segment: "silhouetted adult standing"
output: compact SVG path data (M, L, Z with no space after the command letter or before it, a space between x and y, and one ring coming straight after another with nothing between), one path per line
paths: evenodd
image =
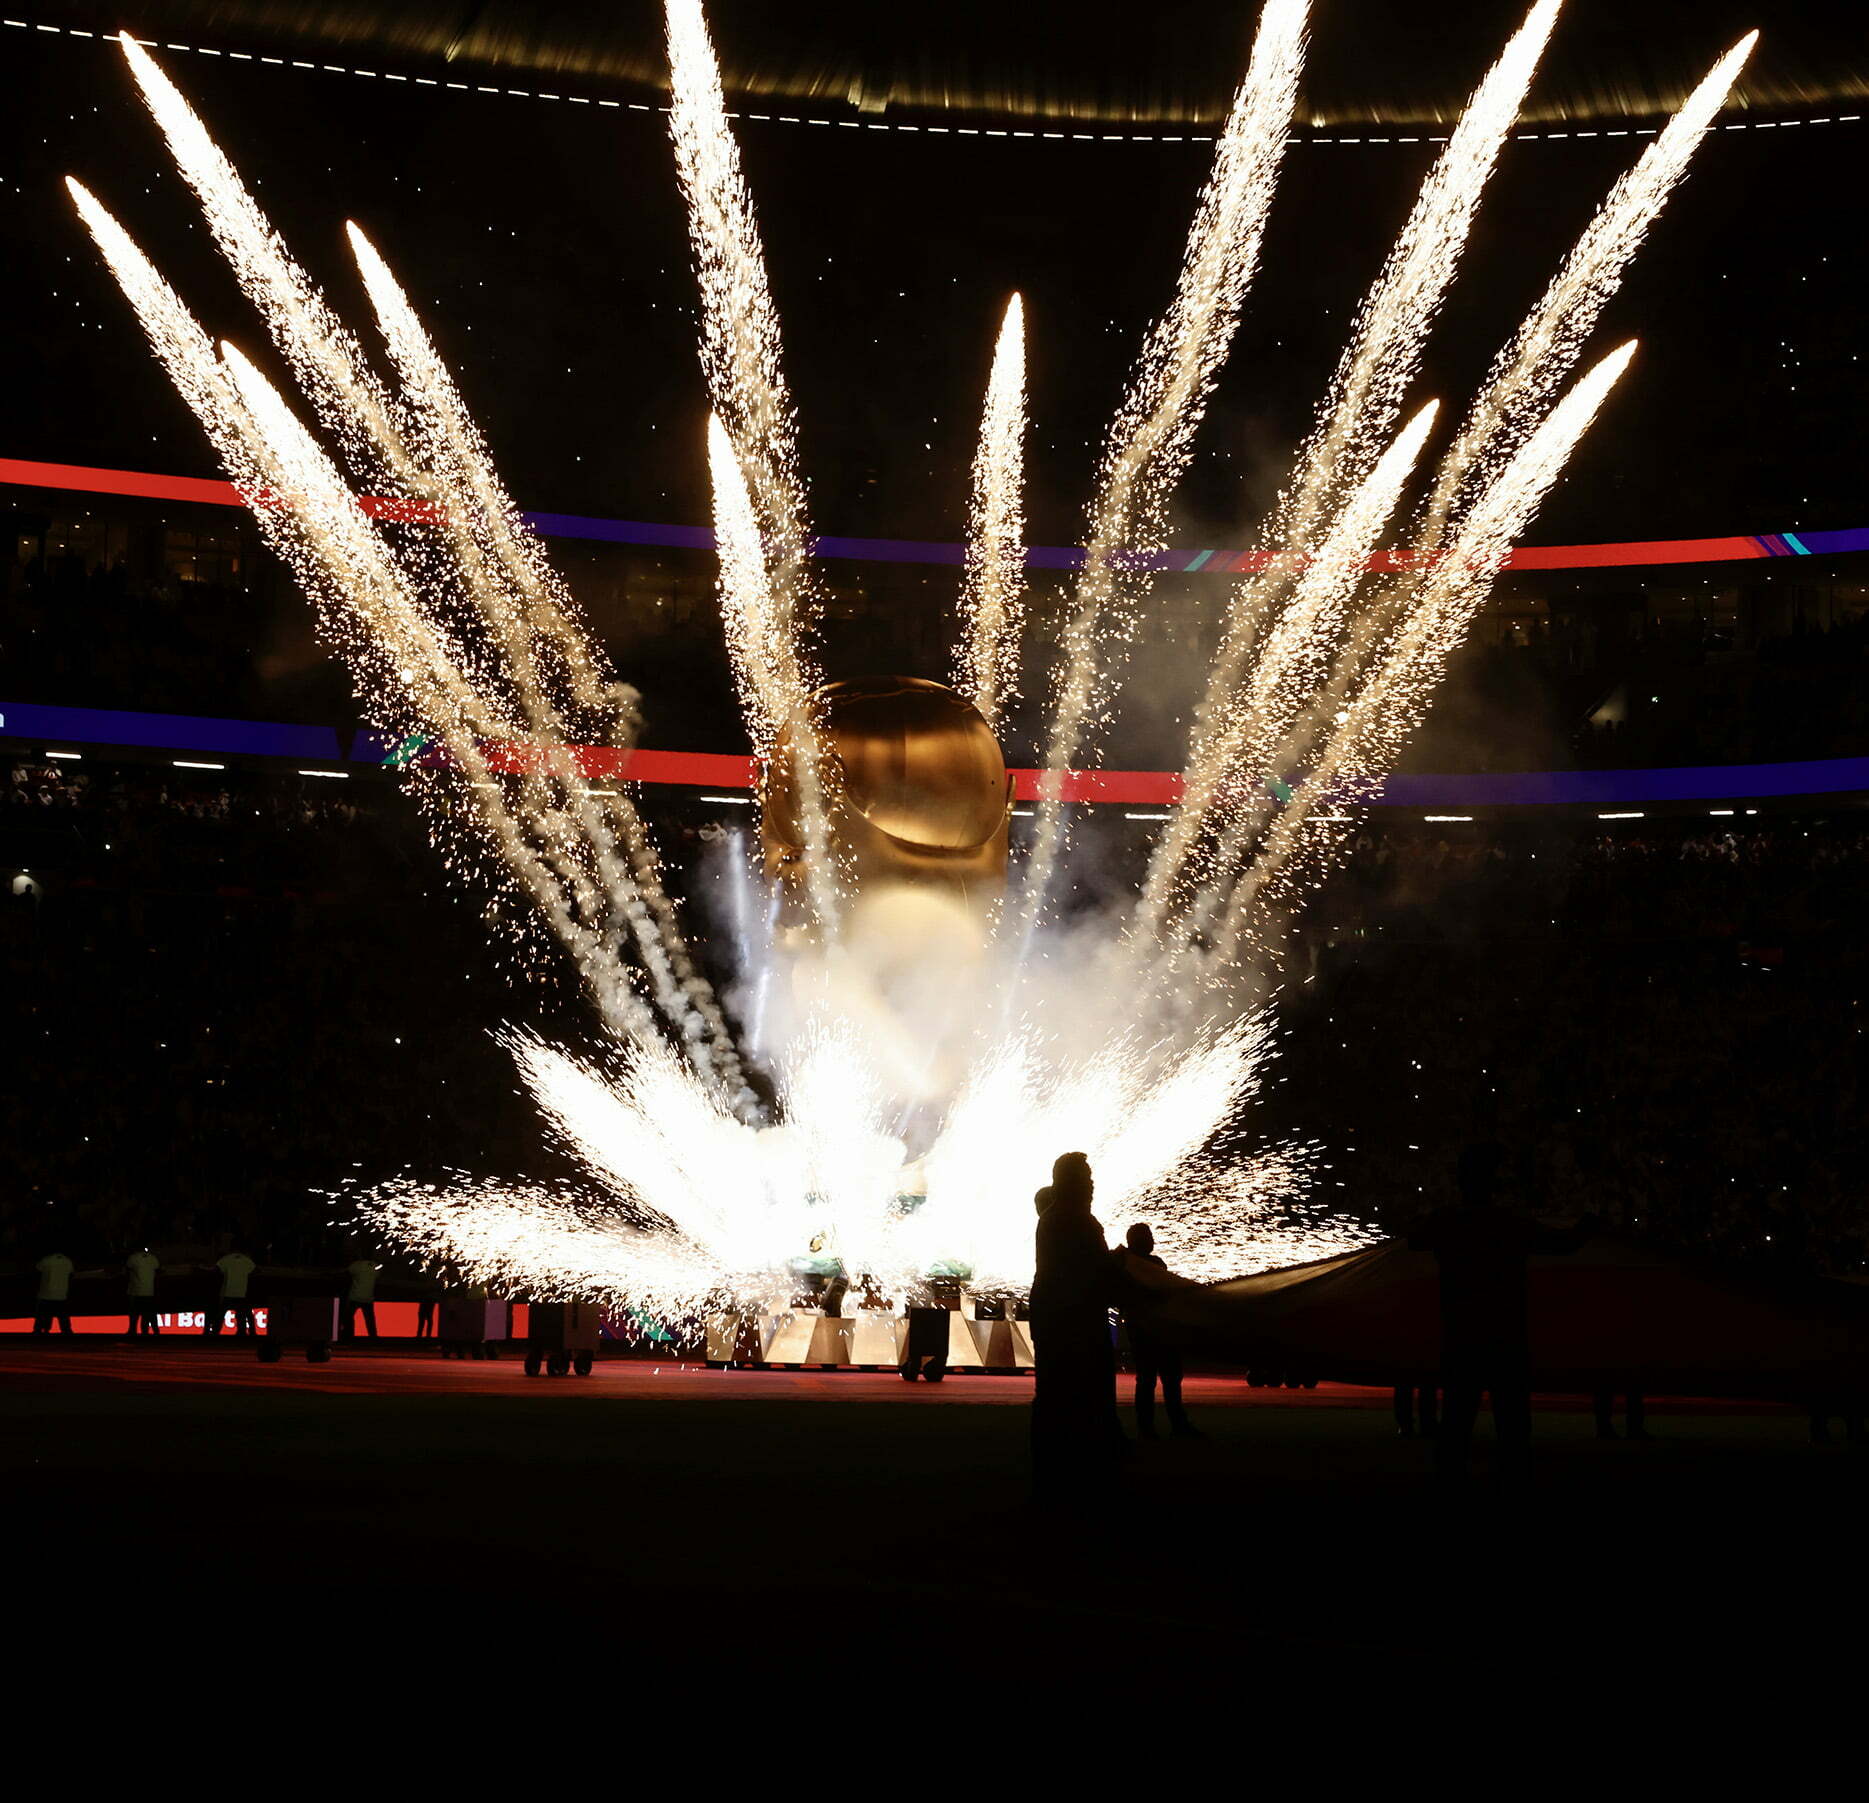
M250 1279L257 1268L256 1261L237 1247L231 1247L217 1259L213 1268L219 1275L217 1305L206 1313L203 1332L217 1337L222 1331L228 1316L232 1314L236 1338L254 1335L255 1325L249 1291Z
M1409 1384L1394 1387L1393 1408L1398 1435L1405 1438L1413 1437L1418 1433L1423 1437L1432 1437L1438 1430L1438 1386Z
M1179 1350L1159 1333L1151 1320L1151 1293L1130 1274L1131 1264L1145 1265L1166 1273L1167 1263L1155 1253L1152 1229L1145 1223L1133 1223L1126 1232L1125 1245L1115 1256L1122 1290L1120 1304L1135 1364L1134 1404L1139 1437L1155 1440L1155 1391L1159 1383L1171 1433L1180 1438L1200 1438L1187 1416L1182 1401L1183 1363Z
M1035 1364L1031 1438L1035 1481L1040 1491L1053 1496L1102 1483L1112 1474L1124 1440L1115 1410L1115 1368L1109 1321L1115 1273L1102 1230L1092 1211L1094 1188L1089 1162L1083 1153L1067 1153L1055 1162L1052 1184L1035 1195L1038 1217L1030 1317Z
M356 1338L356 1320L360 1314L368 1337L373 1341L378 1337L374 1295L378 1269L372 1260L360 1253L345 1269L343 1275L348 1287L340 1310L340 1338L351 1341Z
M1445 1475L1465 1474L1482 1392L1490 1396L1501 1469L1520 1476L1528 1460L1530 1433L1530 1373L1527 1260L1532 1254L1573 1252L1597 1226L1588 1215L1570 1229L1554 1229L1505 1210L1496 1201L1504 1149L1495 1144L1474 1144L1462 1151L1458 1169L1459 1200L1419 1219L1407 1234L1409 1246L1436 1254L1440 1283L1443 1406L1436 1441L1436 1465Z
M129 1336L159 1334L159 1329L156 1318L155 1285L160 1262L151 1249L145 1247L129 1253L125 1261L127 1332Z
M72 1260L63 1252L52 1251L37 1260L34 1267L38 1279L36 1287L33 1334L49 1334L54 1321L65 1335L70 1336L72 1329L69 1307L69 1287L75 1267Z
M1596 1433L1599 1439L1612 1440L1620 1437L1613 1421L1617 1389L1612 1385L1593 1391L1593 1411ZM1634 1441L1648 1440L1645 1415L1645 1399L1641 1390L1632 1386L1622 1390L1625 1405L1627 1438Z

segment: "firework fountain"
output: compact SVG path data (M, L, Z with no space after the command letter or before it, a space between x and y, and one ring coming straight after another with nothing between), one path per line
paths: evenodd
M350 1196L357 1215L412 1252L535 1294L583 1294L668 1323L765 1297L807 1246L895 1291L932 1270L966 1271L977 1289L1019 1290L1030 1277L1030 1194L1059 1150L1087 1151L1111 1225L1145 1211L1178 1269L1217 1278L1349 1247L1364 1231L1314 1200L1318 1145L1254 1141L1250 1116L1276 1037L1263 1000L1294 911L1343 851L1359 804L1394 761L1506 557L1633 356L1626 344L1575 376L1590 332L1749 55L1751 36L1730 50L1611 192L1425 475L1439 407L1407 399L1485 188L1556 21L1560 0L1537 0L1437 158L1364 304L1245 578L1228 601L1191 735L1183 788L1131 902L1070 927L1056 896L1070 846L1069 773L1097 759L1178 483L1256 272L1304 60L1307 0L1266 0L1168 306L1149 334L1106 437L1087 514L1083 570L1055 604L1063 638L1031 844L1005 869L1007 789L993 733L1020 685L1026 310L1012 297L992 364L977 455L952 689L827 684L815 649L810 530L776 310L699 0L667 0L672 134L699 284L722 621L762 785L772 902L745 909L776 928L747 950L761 1006L739 1027L700 971L629 788L592 779L619 770L637 729L637 694L614 677L506 492L459 391L386 263L354 225L347 232L394 378L386 380L287 251L189 105L144 50L122 43L139 89L316 426L238 349L213 343L116 220L74 180L75 203L162 362L263 529L312 598L377 727L425 750L408 775L449 869L507 890L574 961L606 1034L602 1056L580 1056L519 1030L503 1038L550 1131L588 1173L583 1185L394 1180ZM971 789L962 809L866 791L854 719L902 695Z

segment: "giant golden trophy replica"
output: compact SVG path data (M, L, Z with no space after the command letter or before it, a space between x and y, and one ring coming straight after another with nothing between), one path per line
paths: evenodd
M828 684L814 695L826 857L833 866L841 913L833 956L811 902L807 839L798 790L798 744L782 732L761 779L763 866L779 897L778 943L788 951L779 985L794 1005L829 1005L838 1018L860 1026L869 1056L900 1106L905 1139L935 1123L965 1069L965 1054L982 1009L990 924L1006 887L1012 781L995 735L981 714L957 692L934 681L892 676ZM901 1367L908 1348L908 1320L891 1303L832 1314L801 1307L788 1289L753 1326L725 1318L710 1327L709 1360L740 1358L738 1335L752 1331L767 1364ZM1018 1323L977 1324L955 1277L960 1302L931 1329L949 1347L936 1369L987 1363L1029 1369L1032 1353ZM919 1167L903 1169L898 1204L910 1208L920 1199ZM811 1247L842 1269L836 1247Z
M1005 888L1012 782L997 740L982 715L955 691L934 681L891 676L828 684L814 696L823 751L820 763L829 853L836 863L838 885L860 910L911 893L942 901L984 926ZM798 815L795 744L781 734L762 781L762 832L766 872L780 887L782 929L795 938L812 916L805 897L805 830Z

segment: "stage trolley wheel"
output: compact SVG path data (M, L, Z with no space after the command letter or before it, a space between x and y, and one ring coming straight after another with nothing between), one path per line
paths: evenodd
M529 1377L535 1377L541 1373L541 1357L537 1352L527 1351L524 1360L524 1373Z
M576 1374L581 1377L589 1377L592 1373L594 1362L594 1354L589 1351L581 1351L575 1355L573 1363Z
M549 1356L547 1364L548 1374L554 1377L562 1377L568 1373L571 1362L570 1355L563 1352L556 1352Z

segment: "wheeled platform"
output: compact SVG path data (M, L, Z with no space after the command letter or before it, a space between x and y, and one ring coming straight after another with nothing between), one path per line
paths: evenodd
M773 1302L762 1310L725 1313L710 1318L706 1325L706 1358L713 1366L883 1370L899 1368L909 1351L909 1316L895 1311L855 1309L837 1317L787 1301L783 1307ZM957 1308L940 1311L946 1315L948 1370L1013 1373L1032 1369L1033 1362L1029 1322L1010 1318L985 1301L963 1291Z
M499 1357L498 1344L506 1339L510 1331L511 1305L505 1301L464 1294L445 1296L439 1303L436 1340L443 1358L493 1359Z
M525 1375L563 1376L572 1371L581 1377L591 1376L598 1344L602 1310L592 1302L568 1301L531 1304L524 1360Z
M308 1362L328 1362L331 1346L337 1339L338 1300L331 1296L278 1297L268 1302L266 1331L257 1341L257 1356L262 1363L278 1363L289 1345L302 1345Z

